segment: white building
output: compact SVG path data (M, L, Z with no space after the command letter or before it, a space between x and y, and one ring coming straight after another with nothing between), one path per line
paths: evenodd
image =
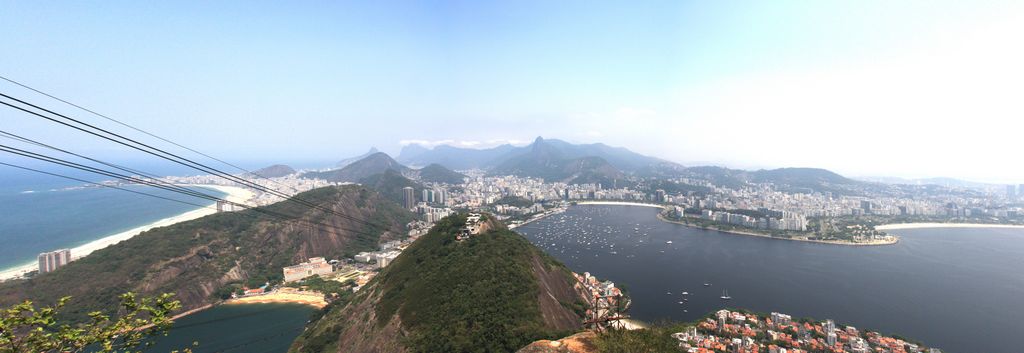
M283 273L285 278L285 282L292 282L316 275L324 276L333 273L333 266L326 261L323 257L318 257L314 258L310 258L308 262L300 263L300 264L283 268Z
M51 252L40 253L37 258L40 274L51 272L60 267L65 265L71 261L70 249L61 249Z

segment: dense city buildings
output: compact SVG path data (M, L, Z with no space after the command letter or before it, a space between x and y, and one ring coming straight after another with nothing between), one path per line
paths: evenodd
M277 190L285 194L296 194L314 189L338 184L319 179L300 178L298 174L293 174L282 177L266 178L245 178L249 183L253 183L272 190ZM205 185L226 186L245 187L237 183L215 175L201 175L197 176L167 176L160 179L160 181L179 185ZM253 193L252 197L243 203L249 206L263 206L285 200L280 194L270 193L246 187L249 191ZM218 205L218 211L236 211L240 208L227 203L223 206Z
M581 295L587 301L586 318L586 324L594 328L615 327L621 327L622 322L627 316L623 313L629 307L629 300L619 288L611 281L601 281L587 271L582 274L573 273L574 278L578 281L578 289Z
M720 310L693 326L687 327L684 331L672 334L672 338L678 339L680 350L691 353L732 352L745 353L800 353L817 352L842 353L939 353L939 349L926 347L897 337L888 337L872 331L860 330L852 326L841 326L830 320L815 322L804 320L794 321L790 315L774 312L767 316L742 311Z

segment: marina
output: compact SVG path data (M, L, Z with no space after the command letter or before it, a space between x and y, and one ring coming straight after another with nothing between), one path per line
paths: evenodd
M654 208L604 205L574 206L562 213L516 229L528 239L576 271L585 270L620 284L633 303L628 313L637 320L655 322L662 320L693 321L723 308L744 308L759 312L787 312L797 317L842 318L843 323L924 341L952 352L978 351L1012 353L1017 322L1024 320L1024 308L1014 305L1024 293L1024 274L1009 269L1024 267L1024 230L1008 228L948 228L899 230L900 244L882 247L851 247L801 242L788 242L703 230L659 221ZM987 297L988 301L963 305L965 298Z

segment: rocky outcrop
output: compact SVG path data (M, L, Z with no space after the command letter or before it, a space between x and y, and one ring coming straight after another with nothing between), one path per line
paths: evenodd
M596 333L589 331L585 331L557 340L540 340L532 343L517 351L517 353L596 353L598 350L594 343L597 337Z

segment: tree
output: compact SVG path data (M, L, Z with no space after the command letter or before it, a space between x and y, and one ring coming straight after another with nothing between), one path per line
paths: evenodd
M7 308L0 309L0 353L75 352L89 351L106 353L117 352L139 352L153 343L147 338L160 334L165 336L173 323L170 313L181 308L180 302L173 299L173 294L164 294L157 297L138 299L134 293L127 293L120 296L123 313L117 320L98 311L89 313L89 322L74 326L59 321L57 315L71 297L61 298L56 305L38 308L30 301L25 301ZM182 352L192 352L189 348Z

